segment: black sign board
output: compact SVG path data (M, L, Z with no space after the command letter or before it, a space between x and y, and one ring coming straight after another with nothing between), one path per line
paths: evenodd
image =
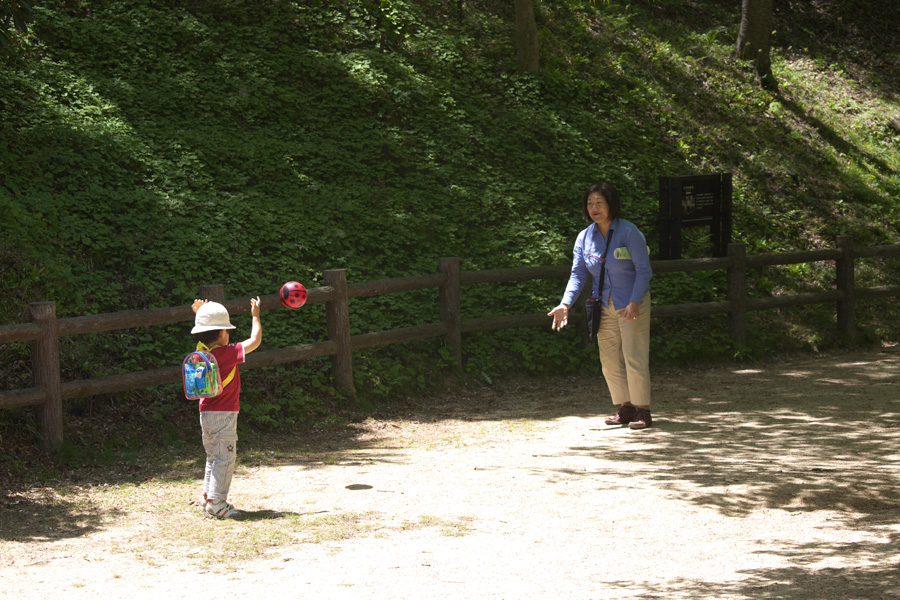
M685 227L709 226L714 256L725 256L732 232L732 177L730 173L723 174L659 178L659 242L661 259L681 259L681 230Z

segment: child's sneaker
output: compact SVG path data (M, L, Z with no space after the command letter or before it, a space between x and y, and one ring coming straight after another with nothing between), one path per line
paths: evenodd
M207 501L206 508L205 507L206 513L217 518L233 518L241 516L240 511L236 510L233 505L225 501L217 502L211 501Z

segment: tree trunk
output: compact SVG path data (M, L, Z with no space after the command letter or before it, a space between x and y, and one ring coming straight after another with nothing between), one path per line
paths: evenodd
M527 72L538 73L540 69L539 58L538 35L534 11L533 0L515 0L517 34L518 68L519 72Z
M737 55L740 59L753 61L758 75L763 86L770 89L776 89L777 85L771 70L770 50L771 46L771 36L773 25L773 0L742 0L742 18L737 43Z

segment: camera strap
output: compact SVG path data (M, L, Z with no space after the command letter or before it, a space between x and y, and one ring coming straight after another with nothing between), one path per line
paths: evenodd
M602 313L602 293L605 283L605 278L606 258L611 247L614 230L610 229L608 232L606 248L600 258L601 262L601 270L599 278L598 291L598 298L588 298L585 303L586 323L588 329L589 337L596 337L598 332Z
M602 300L602 293L605 282L606 256L608 256L612 241L614 231L613 229L609 229L607 240L606 248L604 252L601 256L601 270L598 288L598 301Z

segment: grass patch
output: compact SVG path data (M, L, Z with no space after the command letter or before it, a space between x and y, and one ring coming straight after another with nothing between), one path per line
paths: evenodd
M466 535L472 531L472 524L475 520L474 517L466 516L450 519L428 515L422 515L418 520L405 522L399 529L405 531L429 528L437 528L444 537L460 537Z
M375 519L378 513L370 512L361 514L352 512L332 514L317 517L307 522L304 531L307 541L311 543L320 543L324 542L346 540L366 534L374 530L377 526Z

